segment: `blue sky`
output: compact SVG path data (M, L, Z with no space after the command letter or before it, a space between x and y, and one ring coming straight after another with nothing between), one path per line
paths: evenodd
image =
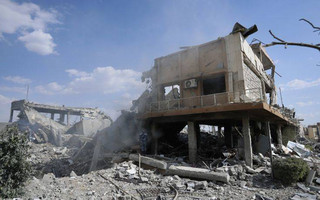
M26 98L26 85L30 85L29 100L36 102L72 106L98 107L114 118L118 115L121 109L129 108L131 100L135 99L145 88L140 79L141 72L152 68L154 58L177 51L179 47L200 44L229 34L235 22L239 22L247 27L257 24L259 31L248 38L249 43L254 37L266 43L273 41L268 32L269 28L278 36L289 41L320 43L320 36L307 24L298 20L305 17L320 27L320 1L313 0L305 1L292 0L276 1L255 1L171 0L157 1L153 0L77 1L66 0L44 1L37 0L21 1L0 0L0 121L8 121L10 101ZM282 77L276 76L276 85L281 86L284 104L295 108L298 116L305 119L304 124L311 124L320 121L320 65L320 52L306 48L277 46L267 48L267 51L276 64L276 70Z

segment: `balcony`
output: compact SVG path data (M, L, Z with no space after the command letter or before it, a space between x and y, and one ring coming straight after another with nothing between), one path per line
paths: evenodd
M217 93L215 94L198 96L185 98L175 99L154 102L147 104L146 103L145 112L159 112L176 110L180 110L198 108L210 107L235 103L245 103L260 102L264 102L268 101L265 99L261 88L255 88L251 89L248 89L244 91L240 92L231 92Z

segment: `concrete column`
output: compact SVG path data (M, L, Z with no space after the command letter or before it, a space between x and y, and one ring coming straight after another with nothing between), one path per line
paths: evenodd
M281 125L279 124L277 124L277 130L276 128L277 138L277 142L279 147L283 146L282 145L282 136Z
M54 120L54 113L51 113L51 119Z
M247 114L242 117L242 129L244 141L244 154L245 162L247 166L252 167L253 164L252 159L253 155L252 154L252 147L250 131L249 118L249 116Z
M158 154L158 141L157 124L154 122L152 122L151 127L151 131L152 147L152 153L156 155Z
M222 137L222 133L221 130L222 132L221 126L218 126L218 138L221 138Z
M13 116L14 110L11 109L10 113L10 117L9 122L12 122L13 120Z
M196 130L197 128L195 122L188 121L188 142L189 154L189 158L190 162L196 162L197 158L197 137Z
M212 134L214 135L218 135L217 134L215 130L215 126L211 126L212 130Z
M272 145L271 137L270 124L268 120L264 125L265 125L265 129L264 127L265 134L268 138L269 148L270 160L271 164L272 167L273 160L272 154L272 150L271 143ZM273 177L273 172L272 170L271 173L272 179ZM271 171L272 169L272 168L271 166Z
M65 120L65 114L61 113L60 112L60 116L59 121L63 123Z

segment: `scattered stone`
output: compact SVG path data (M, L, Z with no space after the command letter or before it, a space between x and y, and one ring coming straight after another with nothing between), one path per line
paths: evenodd
M255 200L265 200L265 199L262 195L258 194L255 194Z
M178 181L182 179L177 175L174 175L173 178L174 180L178 180Z
M320 187L310 185L309 187L311 191L319 192L320 191Z
M77 175L73 170L70 174L70 177L74 177L72 178L77 177Z
M173 184L174 187L179 190L182 190L186 188L186 186L180 182L177 182Z
M306 182L307 185L310 185L312 182L315 176L316 172L316 171L311 169L308 174L305 182Z
M257 172L255 170L250 167L246 165L245 164L245 169L247 173L251 174L255 174Z
M310 190L302 183L297 183L297 186L302 190L305 192L308 192Z
M244 188L246 186L247 182L245 181L240 181L239 184L240 187Z
M132 168L125 171L130 175L133 175L137 172L136 169Z
M208 186L208 182L206 181L199 181L201 182L196 182L194 187L196 191L197 190L206 190Z
M42 179L43 181L47 183L51 182L55 180L55 175L52 173L47 173L49 174L45 174Z
M144 182L148 182L149 180L149 179L145 177L141 177L141 181Z
M318 198L316 197L318 196L307 193L296 193L292 198L291 196L291 200L315 200Z

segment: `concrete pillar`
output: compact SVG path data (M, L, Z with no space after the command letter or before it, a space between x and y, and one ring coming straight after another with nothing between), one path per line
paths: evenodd
M249 118L249 116L247 114L242 117L242 129L244 141L244 154L245 162L247 166L252 167L253 164L252 159L253 155L252 154L252 147L250 131Z
M65 120L65 114L61 113L60 114L59 122L62 122L62 124Z
M197 158L197 136L196 132L197 126L195 122L188 121L188 142L189 154L189 158L190 162L196 162Z
M211 126L212 130L212 134L214 135L218 135L217 134L215 130L215 126Z
M158 135L157 124L154 122L152 122L151 127L151 137L152 143L151 141L152 145L152 153L156 155L158 154Z
M266 123L265 121L264 127L265 125L264 132L265 130L265 134L268 138L269 148L270 159L271 167L273 162L272 150L271 143L272 145L271 137L270 124L268 120ZM271 175L273 179L273 175L272 166L271 168Z
M51 113L51 119L54 120L54 113Z
M283 146L282 145L282 136L281 125L279 124L277 124L277 130L276 128L277 138L277 142L279 147Z
M222 133L221 130L222 132L221 126L218 126L218 138L221 138L222 137Z
M10 117L9 122L12 122L13 120L13 116L14 110L11 109L10 113Z

